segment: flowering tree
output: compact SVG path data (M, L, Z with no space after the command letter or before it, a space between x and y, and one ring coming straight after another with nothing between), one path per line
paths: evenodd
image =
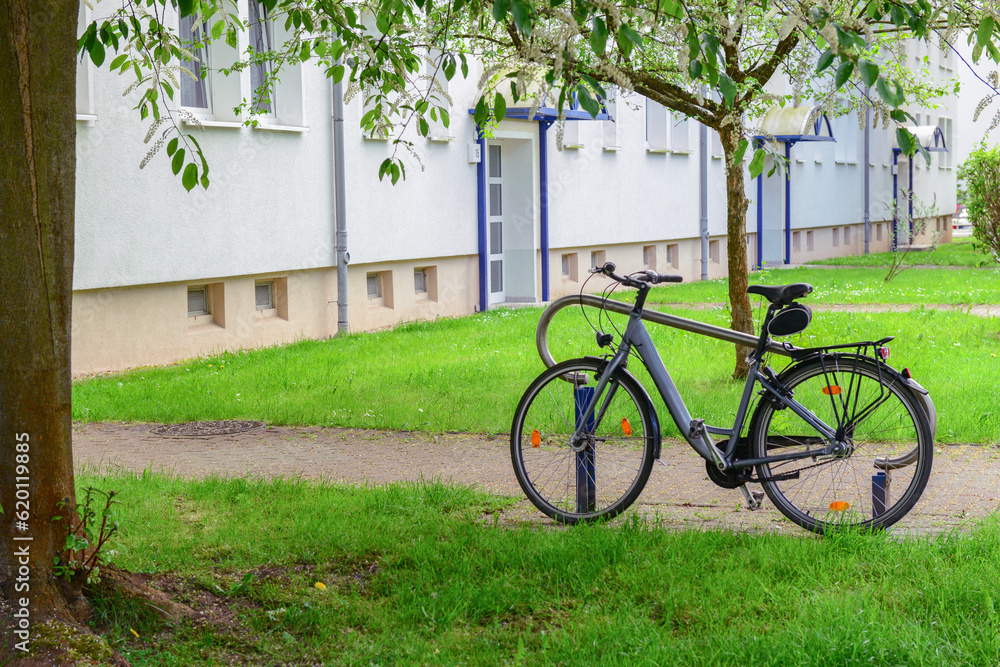
M898 145L909 155L923 150L901 124L913 118L899 108L911 101L919 102L942 90L927 85L895 62L892 45L905 38L933 39L946 46L962 29L975 28L976 58L985 51L996 60L1000 55L994 43L994 19L990 13L944 1L850 0L846 2L769 0L570 0L470 0L464 34L482 58L492 65L492 87L511 85L514 96L530 98L538 80L554 88L560 110L575 96L581 106L596 116L608 85L643 95L718 132L724 153L727 187L727 224L729 291L733 329L749 333L753 331L752 312L747 295L748 269L745 248L747 202L743 161L754 122L771 103L790 101L769 95L765 87L776 76L788 76L800 92L810 96L830 96L837 91L864 101L898 124ZM494 90L487 90L477 109L477 121L484 123L503 114L504 103ZM748 167L753 178L763 170L766 147L755 150ZM746 350L737 347L735 377L746 376Z

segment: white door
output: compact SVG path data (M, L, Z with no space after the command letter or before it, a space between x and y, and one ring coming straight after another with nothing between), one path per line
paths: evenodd
M501 145L488 145L487 183L488 270L489 290L489 304L505 302L504 222L501 153Z

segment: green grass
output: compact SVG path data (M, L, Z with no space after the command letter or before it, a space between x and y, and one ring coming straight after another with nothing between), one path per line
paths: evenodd
M436 484L399 484L376 488L245 479L185 481L156 475L80 476L77 483L120 491L122 532L114 545L114 562L132 571L168 573L184 599L212 602L232 616L168 628L146 623L135 638L131 617L104 608L105 616L122 622L104 630L133 665L268 664L392 665L396 664L485 665L550 664L655 665L994 665L1000 653L995 575L1000 565L1000 528L995 521L962 534L900 540L887 536L839 535L823 538L694 531L670 532L634 516L611 525L554 530L494 523L506 502L470 489Z
M935 266L996 267L997 265L993 258L975 248L972 238L961 238L947 244L941 244L928 251L906 253L904 260L905 265ZM890 266L894 253L885 252L857 256L839 257L811 262L809 264L826 265L884 267Z
M789 269L774 269L750 273L750 284L774 285L798 282L813 284L814 290L802 303L870 304L1000 304L1000 267L988 269L963 268L953 269L935 269L913 268L902 272L887 284L884 280L885 270L870 268L820 269L809 267L798 267ZM648 299L652 303L728 303L728 279L709 280L653 289Z
M150 368L77 382L74 387L73 414L75 419L99 421L179 422L218 419L258 419L274 425L315 425L439 431L507 432L519 397L531 380L544 369L533 344L539 309L497 310L471 317L407 325L394 330L222 355L168 367ZM1000 392L1000 321L957 313L921 310L889 313L816 313L806 333L788 340L803 347L896 335L891 363L911 369L915 378L932 392L939 414L938 439L947 442L996 442L1000 437L1000 414L994 399ZM736 350L731 344L656 325L650 330L691 412L717 425L732 424L741 386L730 381ZM549 335L556 360L599 353L591 330L577 309L567 309L557 316ZM727 327L727 313L722 309L695 311L673 308L672 312ZM654 395L661 417L669 422L668 414L638 363L630 366ZM772 357L777 370L787 363L786 357ZM676 432L671 422L665 432Z

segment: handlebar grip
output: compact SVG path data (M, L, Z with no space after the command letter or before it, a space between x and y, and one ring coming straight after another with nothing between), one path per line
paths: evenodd
M671 282L674 283L678 283L683 282L683 277L679 275L660 274L652 271L646 271L644 274L648 282L655 284Z

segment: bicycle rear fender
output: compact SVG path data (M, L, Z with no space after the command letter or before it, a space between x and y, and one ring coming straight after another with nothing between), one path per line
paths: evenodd
M644 403L652 423L651 428L654 440L653 447L654 459L659 459L661 450L662 438L662 432L657 412L651 398L643 385L624 367L619 367L617 370L627 376L639 388L640 395L636 398ZM586 356L585 359L591 360L606 366L609 360L600 357Z
M796 361L781 372L778 376L779 381L783 380L789 373L803 363L812 361L824 355L844 359L857 359L880 365L883 370L890 378L909 389L913 396L924 411L929 423L932 437L936 438L937 420L937 414L935 405L927 390L914 379L905 375L887 364L869 356L847 353L826 353L820 348L811 354L801 355L796 356Z

